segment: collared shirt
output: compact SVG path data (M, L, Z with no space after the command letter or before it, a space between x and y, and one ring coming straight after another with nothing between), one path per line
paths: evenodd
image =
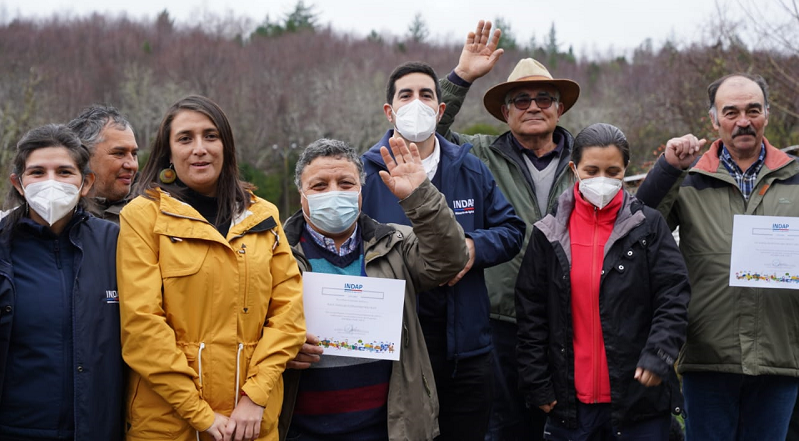
M434 146L434 151L426 158L422 159L422 164L425 171L427 175L428 179L432 181L437 172L440 161L441 153L440 144L438 138L434 136L435 145Z
M357 224L352 234L342 245L340 249L337 249L334 240L323 235L314 230L307 222L304 227L310 234L314 241L320 246L340 256L344 256L354 251L359 247L360 243Z
M722 145L720 160L730 174L736 181L745 199L748 200L753 189L758 175L764 163L765 153L765 146L761 143L761 150L758 158L744 173L731 156L726 147Z
M553 159L560 157L560 156L564 150L564 141L563 137L557 137L557 135L553 135L553 140L556 144L556 147L551 151L539 157L533 151L522 146L515 137L511 137L513 141L513 144L521 154L527 156L535 167L540 171L545 169Z

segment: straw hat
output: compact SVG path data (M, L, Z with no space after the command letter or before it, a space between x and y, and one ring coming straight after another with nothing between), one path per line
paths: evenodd
M527 58L519 61L506 82L498 84L487 91L484 97L484 105L490 114L501 121L506 122L501 110L506 94L513 89L524 86L537 86L546 84L554 86L560 93L560 101L564 107L563 113L569 110L578 99L580 88L576 82L566 79L554 79L545 66L533 58Z

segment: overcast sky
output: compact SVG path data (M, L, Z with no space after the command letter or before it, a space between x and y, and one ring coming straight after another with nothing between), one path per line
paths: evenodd
M553 0L549 1L533 0L411 0L389 1L367 0L306 0L305 5L313 5L321 24L331 24L334 29L363 36L374 30L380 33L402 36L417 13L421 13L431 32L430 38L436 41L460 42L479 19L493 19L500 17L509 22L512 33L520 44L527 45L533 36L539 45L544 42L553 21L563 50L572 45L577 55L603 55L611 51L620 54L638 46L649 37L656 48L669 39L680 45L707 40L720 13L734 21L747 16L741 9L741 5L757 4L758 12L770 17L780 18L780 0ZM178 23L195 23L207 13L248 17L259 24L268 14L272 20L281 18L295 6L297 0L178 0L167 2L156 0L0 0L0 18L4 23L17 17L47 17L55 13L83 16L92 12L109 13L113 15L124 13L130 18L152 18L165 8Z

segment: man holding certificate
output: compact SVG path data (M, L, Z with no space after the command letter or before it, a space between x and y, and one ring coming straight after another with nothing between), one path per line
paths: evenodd
M416 312L416 294L448 281L464 267L469 257L464 234L444 198L427 178L415 143L408 146L400 139L389 140L393 155L384 146L381 153L388 167L380 173L385 184L398 199L413 227L379 223L361 213L361 187L365 179L362 162L356 151L341 141L320 139L307 147L297 162L295 180L301 194L302 212L294 215L285 224L287 239L294 251L301 270L357 277L396 279L405 280L401 337L395 349L399 354L399 361L370 358L337 357L329 354L335 350L320 348L318 336L309 333L306 344L284 374L285 396L280 422L280 439L301 440L399 439L430 440L438 436L438 403L433 374ZM358 344L357 349L375 349L368 340Z
M710 118L719 136L706 153L695 159L706 141L689 134L669 140L664 153L637 192L637 197L651 207L657 204L672 228L680 225L680 247L687 265L692 289L687 340L679 360L686 406L686 434L688 440L785 440L789 420L797 397L799 370L799 295L795 290L730 281L743 276L731 266L731 257L747 252L752 265L758 265L757 248L740 246L764 228L741 229L741 221L753 226L770 216L795 219L799 214L799 164L794 158L771 146L764 136L769 114L768 87L762 77L745 74L732 74L713 82L708 88ZM790 223L768 222L776 234L786 234Z

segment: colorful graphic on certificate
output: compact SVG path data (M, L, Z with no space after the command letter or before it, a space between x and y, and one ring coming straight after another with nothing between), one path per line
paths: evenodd
M303 276L303 298L307 331L319 337L324 348L324 354L329 355L399 361L405 286L405 280L388 279L305 272Z
M799 218L790 217L734 215L729 286L794 289L799 289Z

